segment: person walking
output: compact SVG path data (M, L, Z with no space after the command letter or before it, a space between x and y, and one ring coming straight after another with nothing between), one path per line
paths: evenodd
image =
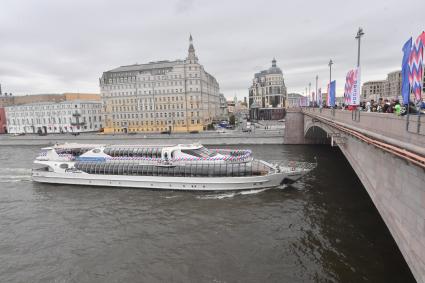
M401 106L398 99L397 101L396 99L394 109L394 113L398 116L400 116L401 110Z
M371 105L370 101L367 101L366 104L366 110L367 112L371 112Z

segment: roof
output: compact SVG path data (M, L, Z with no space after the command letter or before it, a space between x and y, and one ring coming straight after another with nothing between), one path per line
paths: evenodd
M301 94L297 93L288 93L287 96L287 98L296 98L303 97Z
M182 63L184 61L178 60L172 61L164 60L162 61L152 62L144 64L136 64L124 66L121 66L117 68L107 71L108 72L114 73L118 72L137 71L141 71L155 69L169 68L173 67L178 64Z
M67 100L63 101L57 101L59 102L54 101L36 102L22 104L18 104L7 106L4 108L13 109L19 107L36 106L41 105L50 106L54 105L73 104L101 104L101 101L87 100L77 100L69 101L71 100Z
M388 81L386 80L376 80L372 81L368 81L363 83L363 85L376 84L384 83Z
M256 78L270 74L282 74L282 72L280 68L276 66L276 60L274 57L272 61L272 66L270 68L266 70L262 70L261 72L257 73L255 73L255 76Z

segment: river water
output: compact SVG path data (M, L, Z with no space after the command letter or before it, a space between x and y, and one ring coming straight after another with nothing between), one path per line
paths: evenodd
M237 193L198 193L116 188L101 188L31 183L30 176L31 163L40 148L33 146L0 146L0 282L415 282L399 250L361 183L339 150L325 146L244 145L243 148L251 148L255 156L265 160L287 159L311 162L316 155L320 166L308 176L290 187Z

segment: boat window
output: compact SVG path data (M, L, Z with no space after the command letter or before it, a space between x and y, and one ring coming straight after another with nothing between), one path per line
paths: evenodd
M69 165L68 167L68 164L67 164L63 163L65 164L60 164L60 166L58 166L62 169L68 169Z
M211 152L207 149L204 147L202 147L198 149L185 149L181 150L181 152L187 154L197 157L212 157L216 155L216 154Z
M95 149L94 148L93 153L100 153L101 152L100 149Z

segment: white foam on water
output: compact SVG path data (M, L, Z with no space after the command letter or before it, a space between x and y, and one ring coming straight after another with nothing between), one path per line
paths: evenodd
M9 183L13 182L30 181L31 179L31 169L25 168L0 168L0 183Z
M279 189L281 190L287 187L286 185L281 185L277 187L266 188L260 189L246 190L237 192L225 193L221 193L213 194L198 196L195 198L202 199L223 199L232 198L236 196L249 195L253 195L258 194L271 189Z
M30 179L0 179L0 183L11 183L24 182L28 182L32 180Z
M257 194L269 189L270 188L266 188L262 189L252 190L246 191L242 191L238 194L242 195L246 195Z
M21 174L26 175L30 175L32 169L26 168L0 168L0 175L5 175L9 173Z
M165 196L165 199L170 199L178 197L177 195L174 195L170 196Z
M195 198L202 199L220 199L233 198L236 194L234 191L233 193L228 193L214 194L208 195L198 196Z

